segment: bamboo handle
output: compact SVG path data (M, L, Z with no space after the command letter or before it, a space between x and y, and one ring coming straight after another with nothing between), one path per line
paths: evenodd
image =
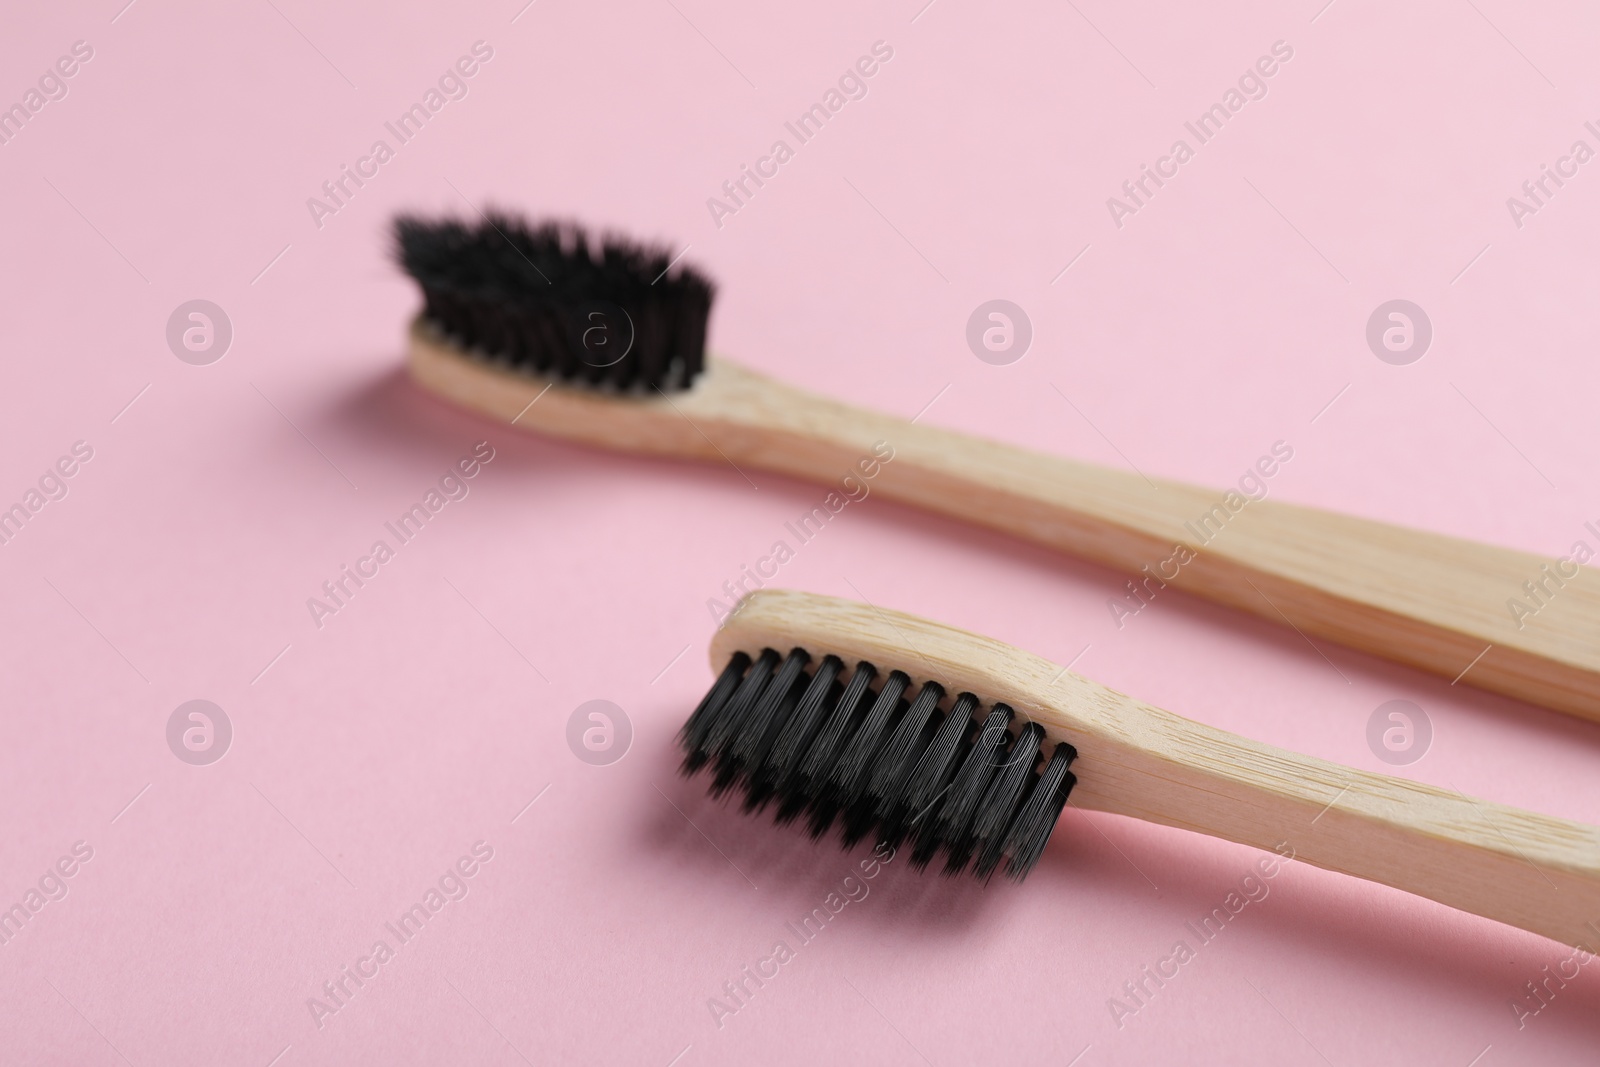
M970 691L986 702L1004 702L1078 750L1071 805L1136 817L1270 850L1288 844L1297 860L1387 885L1592 951L1600 944L1600 828L1520 810L1415 782L1377 775L1267 746L1146 705L1000 642L908 615L835 598L766 589L746 597L712 640L711 662L719 670L736 650L805 648L815 658L828 654L907 672L915 685L934 680L952 693Z
M1152 599L1175 587L1295 628L1310 639L1323 638L1483 688L1600 722L1600 580L1587 570L1550 580L1534 555L1270 500L1253 501L1234 511L1224 493L1053 457L853 408L773 381L732 363L715 359L693 389L670 395L620 398L548 383L464 357L413 323L410 368L420 384L457 402L524 428L618 450L694 457L743 468L762 468L836 487L851 474L871 492L1001 531L1136 575L1139 599ZM1524 581L1545 582L1537 614L1517 620L1507 600L1525 596ZM887 463L873 452L879 441L894 451Z

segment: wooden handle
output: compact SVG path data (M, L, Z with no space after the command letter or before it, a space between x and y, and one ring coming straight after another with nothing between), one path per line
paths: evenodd
M718 632L711 646L712 669L719 671L735 651L804 648L815 658L828 654L905 671L915 685L934 680L952 694L971 691L985 703L1004 702L1078 750L1071 805L1145 819L1267 849L1287 844L1296 859L1393 887L1573 945L1600 946L1600 829L1287 752L1191 721L1129 698L1001 642L905 614L838 599L788 591L764 590L747 596Z
M463 405L524 428L618 450L676 455L775 471L837 487L866 460L877 473L866 484L871 492L1027 539L1135 575L1141 597L1151 597L1170 585L1293 627L1309 638L1330 640L1473 685L1600 722L1600 580L1587 570L1549 578L1550 562L1534 555L1270 500L1253 501L1231 510L1243 497L1057 458L849 407L787 386L725 361L714 360L693 389L678 394L623 398L557 385L474 361L437 340L425 326L412 324L411 369L419 383ZM1531 606L1523 582L1543 583L1537 614L1518 619L1507 604L1514 597ZM892 460L880 463L873 449L881 441L894 452Z

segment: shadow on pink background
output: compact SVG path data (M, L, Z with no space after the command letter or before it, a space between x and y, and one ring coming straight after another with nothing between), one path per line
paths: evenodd
M1598 162L1581 167L1533 213L1515 218L1506 201L1591 134L1593 14L1578 5L1245 3L1195 11L1145 4L822 3L758 10L704 0L366 5L112 1L19 8L0 17L0 105L22 100L79 41L91 52L0 148L7 387L0 396L0 505L11 506L80 441L93 455L0 551L1 905L46 884L39 909L0 949L0 1062L65 1064L720 1063L1593 1063L1600 990L1587 965L1535 1014L1525 986L1572 954L1555 943L1296 863L1160 988L1126 991L1255 867L1255 851L1119 818L1067 811L1041 866L1023 887L943 881L889 862L812 942L787 933L867 857L726 811L676 776L672 735L708 684L709 601L823 492L773 476L587 451L482 423L418 393L402 376L403 328L417 297L388 260L387 219L402 208L470 215L477 204L561 214L672 243L719 280L713 348L817 392L925 421L1052 452L1220 487L1282 440L1295 452L1271 486L1274 496L1561 556L1600 514L1593 417ZM1597 727L1446 683L1171 593L1119 628L1107 608L1124 577L871 498L850 508L781 570L781 585L872 600L997 636L1152 703L1270 743L1583 821L1600 821ZM319 626L306 603L482 441L494 456L425 530ZM707 205L878 42L893 52L852 100L731 215ZM1107 206L1279 41L1293 57L1131 215ZM1423 359L1400 367L1376 359L1363 334L1372 309L1394 298L1425 308L1435 335ZM1025 308L1035 337L1020 362L992 367L966 347L967 316L996 297ZM1368 716L1394 698L1422 706L1434 729L1424 758L1393 770L1366 747ZM593 767L567 747L568 715L593 698L624 708L634 735L621 761ZM234 336L220 361L191 366L167 347L168 316L194 298L222 307ZM175 707L212 700L233 726L225 758L203 767L176 759L165 734ZM406 143L385 129L478 46L476 70ZM306 203L357 165L370 175L331 215ZM388 928L433 888L441 906L405 941ZM758 987L743 975L787 939L794 956ZM361 165L382 138L393 158Z

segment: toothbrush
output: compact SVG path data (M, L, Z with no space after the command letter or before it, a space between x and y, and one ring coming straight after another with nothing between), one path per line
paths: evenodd
M1244 497L1035 453L855 408L787 386L703 351L713 287L693 269L675 266L667 252L609 237L597 255L586 232L568 223L531 228L514 218L490 214L477 226L404 217L396 221L398 259L423 290L424 308L410 325L410 372L419 385L457 404L518 428L614 450L708 460L836 485L844 474L874 469L873 490L883 496L1003 532L1138 576L1135 594L1145 599L1169 585L1296 629L1307 640L1333 641L1477 687L1600 722L1600 580L1583 567L1562 568L1531 554L1271 500L1243 503ZM1542 605L1536 615L1511 610L1509 601L1532 596ZM1206 538L1196 537L1193 524L1204 515Z
M739 789L747 811L771 806L781 823L804 817L814 836L840 824L847 845L872 835L896 848L909 844L916 867L942 855L947 874L969 867L985 880L1002 867L1019 881L1038 860L1064 806L1121 814L1242 843L1393 887L1578 947L1600 945L1600 828L1528 812L1414 782L1377 775L1267 746L1141 703L1001 642L916 617L836 598L779 590L748 594L715 634L709 653L717 681L683 727L684 772L709 772L714 794Z

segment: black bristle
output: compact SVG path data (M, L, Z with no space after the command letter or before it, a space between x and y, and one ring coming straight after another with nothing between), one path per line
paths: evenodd
M876 687L877 668L860 662L843 685L844 663L832 654L815 663L798 647L785 656L767 648L755 659L736 653L680 734L686 775L711 764L713 793L741 788L747 810L777 801L776 819L786 823L805 811L811 833L819 836L841 819L846 846L870 835L895 846L911 838L913 866L922 867L943 852L947 874L969 868L985 880L1003 865L1008 876L1019 881L1037 863L1076 781L1069 767L1077 751L1059 742L1041 771L1044 727L1025 721L1014 737L1008 728L1016 713L1002 702L991 706L981 725L973 719L981 701L972 693L960 693L942 718L938 711L946 689L927 681L908 702L909 676L894 670Z
M696 748L686 749L685 771L691 771L720 755L738 732L741 723L763 691L780 658L777 652L767 648L751 666L740 685L710 722L703 743Z
M942 796L963 752L963 744L975 728L971 717L979 705L978 698L969 692L958 696L950 712L940 724L899 794L885 798L879 815L882 837L896 847L930 814Z
M782 790L785 794L777 815L779 823L791 821L814 800L821 786L831 772L836 754L849 736L858 709L877 671L871 663L861 662L856 669L812 746L804 752L790 775L786 776Z
M891 720L901 705L901 697L909 685L910 678L901 671L894 671L885 679L868 713L840 753L829 776L813 804L811 823L813 832L819 834L826 830L836 815L850 808L859 797L871 764L888 730Z
M946 873L958 873L970 857L973 847L971 824L995 770L1000 764L999 754L1009 738L1007 727L1015 712L1006 704L995 704L955 776L947 793L930 819L924 822L913 850L912 863L920 867L930 862L938 848L942 847L947 853Z
M704 274L674 262L674 250L608 234L597 242L583 228L565 222L530 222L492 209L474 223L399 215L393 226L396 260L422 289L424 320L457 347L522 371L612 390L650 392L689 388L704 366L704 348L714 288Z
M685 773L692 773L705 763L705 744L718 718L729 699L739 687L751 662L750 657L742 652L736 652L709 692L686 722L680 734L680 742L686 753L684 768Z
M844 664L837 656L828 655L817 667L793 714L788 717L771 747L763 754L759 764L752 764L748 771L747 810L753 810L762 806L777 792L786 769L794 766L811 743L829 706L828 701Z
M1077 754L1072 745L1063 742L1057 745L1049 763L1034 785L1030 795L1007 832L1002 851L1008 855L1007 875L1019 882L1038 861L1065 804L1076 779L1069 768Z
M845 841L851 844L865 837L877 822L886 797L898 795L923 746L929 739L928 724L944 694L943 687L930 681L924 685L896 724L892 735L880 748L866 777L864 790L852 801L845 818Z
M745 767L756 765L792 711L801 691L796 685L811 657L799 648L791 651L754 704L734 737L717 761L713 794L719 794L740 777Z
M1003 857L1004 836L1026 786L1034 777L1044 729L1035 722L1024 726L991 781L988 790L973 817L972 832L977 858L973 869L978 877L986 880Z

